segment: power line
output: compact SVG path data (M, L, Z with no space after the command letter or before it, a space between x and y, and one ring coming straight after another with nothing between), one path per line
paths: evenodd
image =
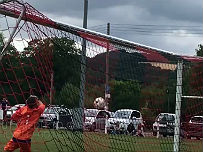
M201 27L200 29L201 26L193 25L156 25L150 24L146 25L140 24L141 25L127 24L112 24L111 29L112 33L120 33L124 34L135 33L141 35L160 36L172 36L189 37L199 37L203 35L203 31ZM90 27L90 29L100 32L105 33L106 29L106 27L104 24L100 24L102 25L94 26Z

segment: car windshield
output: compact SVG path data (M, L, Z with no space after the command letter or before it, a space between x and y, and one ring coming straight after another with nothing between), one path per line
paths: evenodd
M115 118L122 118L126 119L130 117L131 113L131 111L116 111L114 115Z
M84 111L85 116L88 117L96 117L96 116L98 112L98 110L93 110L89 109L88 111L88 109Z
M46 108L44 112L44 114L53 114L57 113L59 109L57 108Z
M192 119L191 117L191 122L198 123L203 123L203 118L201 117L193 117Z
M174 115L166 114L162 115L159 116L159 117L161 121L175 121L175 119Z

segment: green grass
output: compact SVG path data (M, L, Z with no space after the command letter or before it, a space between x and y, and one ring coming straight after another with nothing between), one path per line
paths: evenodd
M169 138L160 138L158 139L154 137L141 137L122 135L106 135L102 133L97 133L87 132L83 133L77 132L72 132L64 130L60 130L56 131L57 130L40 129L36 129L32 139L32 152L56 152L60 151L69 152L75 151L76 152L84 151L91 152L123 152L127 151L134 152L138 151L139 152L168 152L173 152L173 138L167 137ZM190 140L182 139L181 144L181 150L179 151L186 152L202 152L202 141L198 140ZM5 144L9 141L12 136L12 134L14 127L11 128L6 126L0 126L0 151L2 151ZM18 150L15 151L18 152Z

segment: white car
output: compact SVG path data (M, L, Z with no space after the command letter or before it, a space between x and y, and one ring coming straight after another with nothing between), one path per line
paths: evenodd
M117 110L114 115L113 118L109 118L107 127L108 133L125 134L134 134L141 130L143 131L143 125L144 127L143 120L141 113L137 110L127 109L120 109L122 110Z
M6 115L7 119L10 119L13 114L19 109L24 106L26 105L24 104L17 104L15 105L10 108L6 110Z
M175 119L175 114L171 113L160 113L156 118L154 123L153 124L153 135L156 136L158 131L159 131L159 134L163 135L165 137L168 135L172 135L170 136L174 135L174 131Z
M96 117L96 116L99 111L98 109L84 109L84 127L87 131L88 130L92 131L93 130L92 125L95 121Z

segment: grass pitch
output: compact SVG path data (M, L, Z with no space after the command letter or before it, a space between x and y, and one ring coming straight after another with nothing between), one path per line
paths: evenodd
M79 152L87 151L88 152L147 152L173 152L173 137L164 138L162 137L158 139L155 137L140 137L125 135L107 135L102 133L90 132L84 132L83 134L80 132L73 132L65 130L61 130L39 129L37 128L32 138L32 152ZM202 152L202 141L193 139L191 140L181 139L181 146L180 151L185 152ZM0 130L0 151L3 151L3 148L10 139L15 128L13 125L13 127L5 126L1 125ZM20 152L17 149L16 152Z

